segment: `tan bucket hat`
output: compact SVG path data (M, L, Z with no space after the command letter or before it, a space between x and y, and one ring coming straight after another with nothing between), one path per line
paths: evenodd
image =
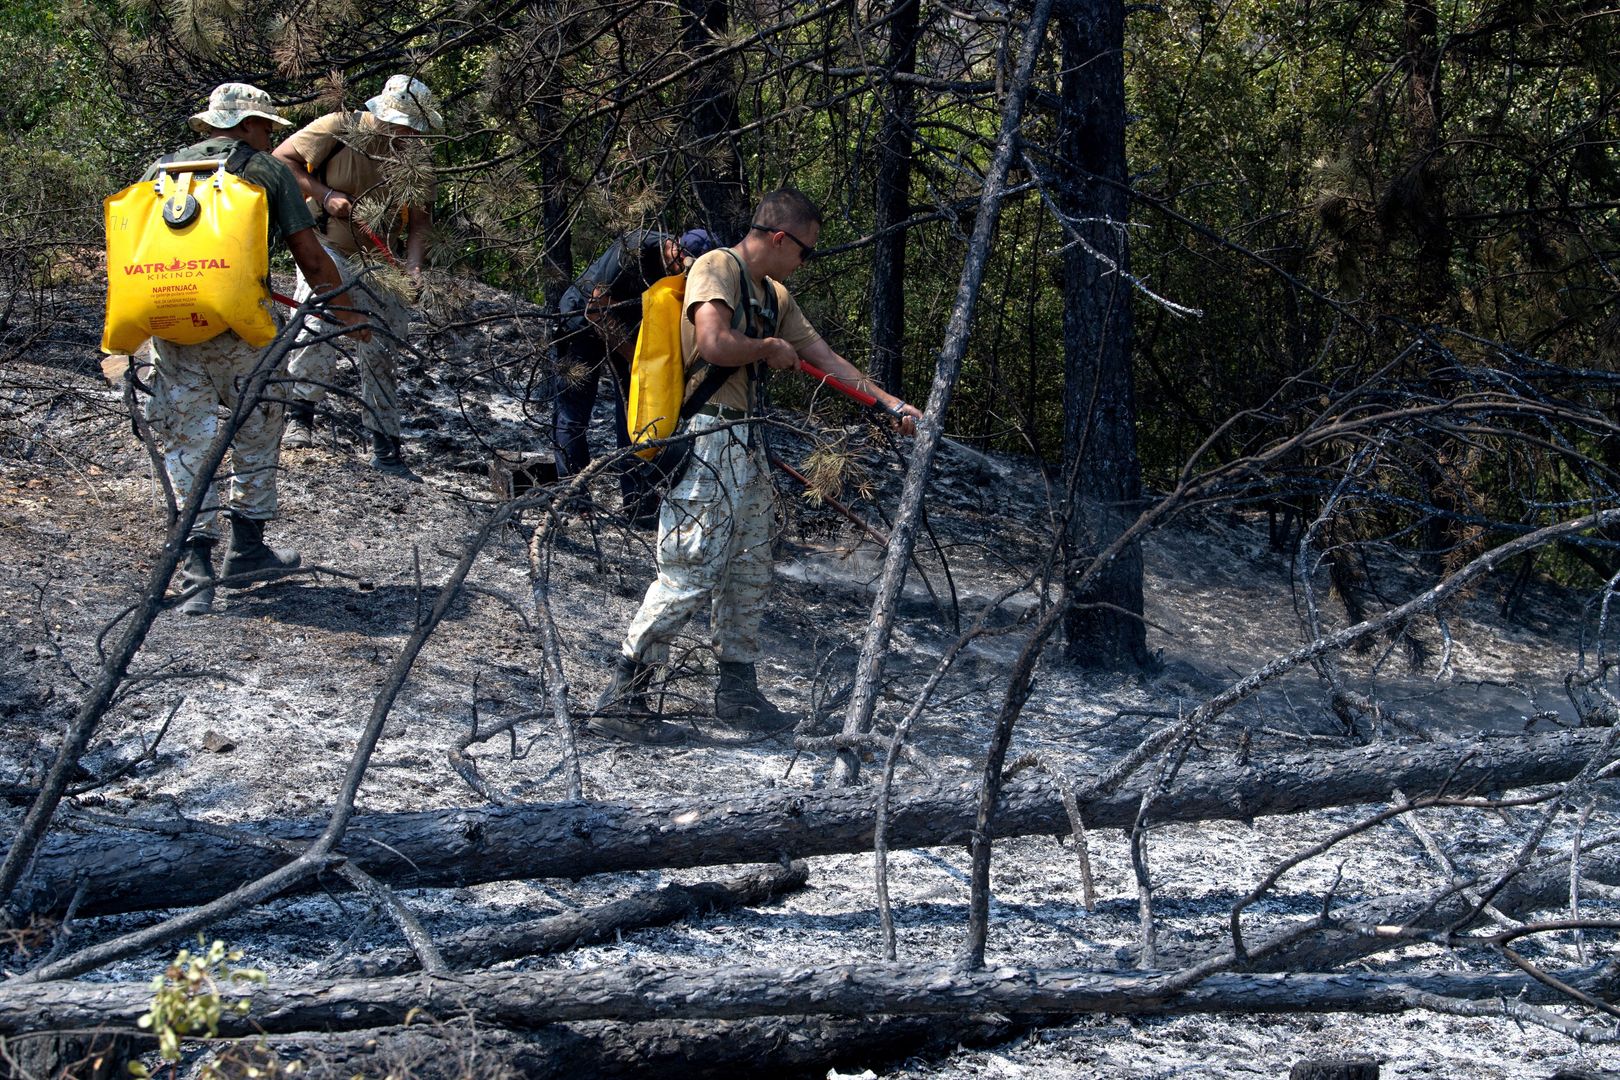
M232 82L219 85L211 92L207 109L192 116L189 121L191 127L197 132L206 134L210 128L224 130L232 128L246 118L255 116L264 117L282 125L290 125L290 121L283 118L277 113L268 93L250 84Z
M443 130L443 117L434 107L434 96L423 81L404 74L391 76L386 82L382 91L365 103L366 109L381 121L406 125L422 133Z

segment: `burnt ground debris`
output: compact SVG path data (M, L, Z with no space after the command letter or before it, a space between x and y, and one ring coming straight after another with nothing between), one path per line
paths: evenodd
M105 722L83 764L87 781L135 761L123 777L74 797L55 827L94 829L107 817L235 822L275 816L320 816L328 808L382 675L469 536L490 512L489 456L533 452L546 441L539 311L493 291L474 289L457 310L462 325L424 334L403 379L413 480L370 471L354 442L357 407L338 399L317 448L285 454L276 537L330 570L225 596L213 617L161 616L137 662L138 685ZM105 624L133 597L160 537L162 497L121 405L95 367L99 301L91 290L54 312L0 376L0 773L11 819L45 769ZM1050 650L1013 749L1069 776L1093 775L1184 709L1300 640L1288 558L1271 550L1261 518L1238 512L1185 517L1147 542L1149 619L1161 666L1154 675L1125 677L1076 672ZM1560 1067L1617 1068L1620 1057L1511 1021L1410 1011L1390 1020L1347 1015L1067 1019L987 1046L870 1063L885 1075L1280 1075L1297 1059L1348 1050L1385 1060L1385 1076L1548 1076ZM399 698L358 801L363 812L475 805L484 801L451 766L449 748L470 729L525 715L510 734L468 748L484 784L505 801L561 800L567 784L531 629L524 526L495 539ZM1450 669L1407 670L1389 650L1346 660L1356 680L1445 740L1576 721L1561 685L1592 622L1581 598L1538 583L1503 620L1500 583L1488 583L1448 613L1449 651L1431 626L1431 658L1449 653ZM845 521L783 482L784 529L762 682L788 707L820 718L809 733L835 731L837 690L853 665L880 556ZM767 907L733 910L518 964L567 970L626 964L825 963L880 955L870 854L811 859L809 887ZM1128 844L1115 832L1089 838L1099 903L1085 911L1073 848L1044 837L998 843L989 957L992 966L1128 967L1139 909ZM728 740L704 716L715 666L692 628L665 706L715 737L689 748L652 750L581 738L584 797L610 799L817 786L828 777L830 754L795 751L788 738ZM1284 818L1168 826L1153 830L1150 851L1161 942L1218 948L1229 907L1281 857L1365 813L1363 807ZM1033 461L947 452L929 506L964 609L971 610L1039 557L1050 514L1045 476ZM569 516L546 560L573 706L593 700L652 569L647 537L616 522L608 477L595 486L601 513ZM282 900L236 916L212 930L277 978L291 979L400 942L393 924L362 897L337 892ZM715 872L695 869L407 892L404 899L434 934L584 907ZM1336 875L1345 900L1391 893L1440 876L1413 833L1392 822L1295 871L1257 910L1262 925L1310 916ZM947 677L914 740L922 758L901 775L974 773L1017 637L981 639ZM1302 671L1270 686L1203 732L1194 760L1349 744L1315 680ZM895 852L889 869L902 960L945 961L959 945L966 914L966 852L951 847ZM940 606L913 579L896 633L885 711L909 700L954 635ZM1459 863L1497 858L1524 826L1515 816L1432 810L1426 816ZM857 426L848 430L873 498L853 501L872 521L899 486L900 466ZM1445 970L1465 961L1423 944L1370 962L1372 970ZM144 913L77 921L75 945L154 921ZM149 979L167 951L111 965L97 978ZM804 452L803 418L787 412L776 444L790 461ZM947 587L928 546L918 556L938 597ZM1539 945L1543 958L1574 954L1562 938ZM1604 793L1593 810L1594 833L1613 809ZM1385 585L1400 594L1408 571L1391 566Z

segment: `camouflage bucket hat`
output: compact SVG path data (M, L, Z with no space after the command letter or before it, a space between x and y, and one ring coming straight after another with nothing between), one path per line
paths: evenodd
M390 77L380 93L366 102L366 109L379 120L408 126L422 133L443 130L443 117L434 107L434 96L426 84L410 76L401 74Z
M252 85L243 83L225 83L216 87L210 95L207 109L191 116L189 123L195 131L206 134L210 128L224 130L232 128L246 118L255 116L267 118L283 126L291 123L277 113L269 95L264 91Z

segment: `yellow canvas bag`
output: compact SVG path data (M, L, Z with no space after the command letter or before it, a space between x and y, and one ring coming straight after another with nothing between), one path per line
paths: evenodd
M633 443L646 443L673 435L679 422L686 380L681 341L681 324L686 278L684 273L661 278L645 291L642 298L642 318L632 361L630 386L627 404L627 427ZM648 447L635 452L649 461L659 453L659 447Z
M266 346L277 334L269 288L268 200L263 189L228 170L223 159L160 163L157 178L132 185L104 200L108 282L107 305L102 350L128 354L153 337L180 344L197 344L230 329L253 347Z
M627 403L627 428L632 444L649 443L675 435L684 413L705 403L732 372L720 369L711 372L691 388L682 350L681 334L686 280L685 272L660 279L642 293L642 316L631 366L630 388ZM732 328L743 329L750 338L756 336L752 314L755 304L743 265L733 252L728 251L738 270L745 305L732 313ZM634 452L649 463L660 456L661 447L647 446ZM776 306L770 308L773 321Z

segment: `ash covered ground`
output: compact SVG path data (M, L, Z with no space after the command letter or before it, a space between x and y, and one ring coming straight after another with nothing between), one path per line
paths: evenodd
M406 363L407 450L415 479L371 471L351 438L357 407L341 400L318 448L283 455L280 520L270 534L330 571L223 596L212 617L160 616L135 666L144 683L108 718L83 765L94 776L138 755L172 714L158 751L126 777L71 800L62 827L88 814L232 822L327 812L388 666L496 500L486 472L490 455L542 450L546 427L536 310L482 290L464 308L465 325L421 337L422 357ZM119 398L97 372L98 300L90 293L59 307L0 382L0 785L37 783L96 661L97 636L137 595L161 539L162 497ZM1302 640L1292 566L1271 548L1263 515L1225 512L1181 519L1146 542L1147 614L1161 669L1143 678L1086 674L1049 649L1011 752L1080 779L1095 774L1177 714ZM1418 1010L1395 1016L1087 1017L991 1047L869 1065L881 1076L1278 1076L1306 1056L1379 1057L1386 1077L1549 1077L1562 1068L1620 1068L1620 1055L1501 1019L1461 1019ZM512 737L476 744L469 750L487 787L507 802L565 799L564 757L546 708L523 527L498 534L399 697L358 800L360 813L483 804L450 763L449 749L472 726L530 714ZM1418 668L1394 645L1344 658L1355 684L1445 739L1573 722L1562 688L1594 621L1583 600L1533 582L1502 616L1508 580L1488 582L1416 632L1427 648ZM946 449L928 504L936 540L919 553L933 597L914 573L895 636L881 717L897 719L955 636L945 612L952 586L965 618L1041 560L1053 516L1045 478L1034 462ZM881 555L847 523L781 480L783 530L761 682L783 706L812 717L811 732L829 732L866 623ZM809 887L777 903L635 934L522 965L567 969L612 965L827 964L882 955L870 854L811 859ZM997 845L989 964L1122 969L1137 938L1138 900L1126 840L1117 831L1089 838L1099 900L1087 912L1073 846L1046 838L1006 839ZM597 799L817 787L829 777L829 754L795 751L789 737L725 742L702 715L714 668L694 626L665 700L709 738L688 748L650 749L580 737L584 796ZM1353 808L1290 817L1155 829L1149 849L1163 940L1215 950L1224 942L1226 911L1280 859L1367 813ZM574 705L592 701L605 682L619 638L653 572L649 539L604 514L569 519L548 554L552 601ZM283 899L212 928L276 980L309 975L344 957L400 944L391 922L352 894ZM949 673L913 738L921 759L899 775L976 775L1021 632L978 640ZM1334 878L1345 902L1441 879L1412 832L1391 822L1292 872L1258 912L1257 927L1311 915ZM406 901L434 933L602 903L665 883L727 876L714 868L405 893ZM1278 681L1209 727L1194 760L1352 745L1308 669ZM902 961L948 962L962 943L968 888L964 848L895 852L889 873ZM776 445L789 460L802 460L810 432L843 437L859 468L847 494L870 521L895 502L902 469L862 427L837 430L788 412ZM1426 820L1464 864L1511 851L1524 823L1502 815L1435 813ZM1484 963L1418 946L1367 969L1461 971ZM78 945L157 920L144 915L83 920L73 928ZM1418 575L1393 564L1379 576L1386 604L1418 589ZM106 969L98 977L147 980L168 954L153 953ZM1574 945L1558 937L1531 949L1550 963L1570 960ZM1036 601L1028 591L1012 598L1004 624ZM593 494L605 508L617 506L606 477ZM1602 801L1590 829L1614 814Z

